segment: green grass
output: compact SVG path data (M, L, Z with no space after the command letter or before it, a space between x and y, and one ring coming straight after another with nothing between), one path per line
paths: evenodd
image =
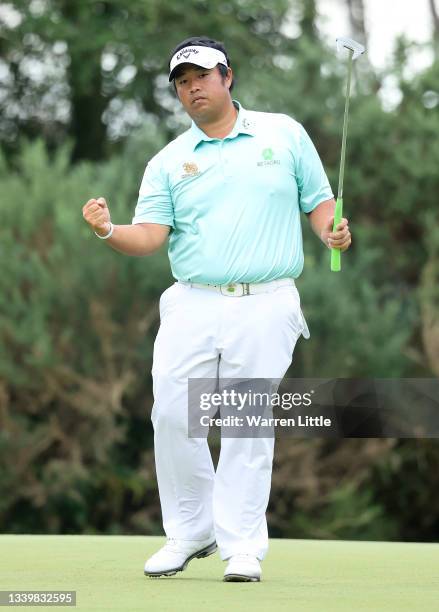
M222 577L225 566L217 553L205 559L193 560L184 572L168 578L151 579L143 575L144 560L165 542L163 537L90 536L48 536L4 535L0 538L0 590L77 590L77 610L173 611L199 610L225 612L255 611L274 612L286 610L331 612L335 611L432 611L438 609L439 595L439 544L288 540L271 540L269 552L262 565L263 578L261 583L223 583ZM38 606L39 610L52 608Z

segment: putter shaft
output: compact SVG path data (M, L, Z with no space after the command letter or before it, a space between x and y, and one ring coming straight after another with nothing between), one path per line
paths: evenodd
M342 138L341 156L339 173L338 192L338 199L343 199L343 188L344 174L346 150L347 130L348 123L349 105L350 95L351 79L353 55L354 53L352 49L349 49L350 57L349 55L348 69L348 73L346 89L345 107L344 114Z

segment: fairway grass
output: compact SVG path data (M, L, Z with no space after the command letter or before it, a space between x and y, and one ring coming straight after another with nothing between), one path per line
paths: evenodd
M165 538L140 536L78 536L2 535L0 539L0 590L75 590L77 594L77 610L102 610L176 612L190 610L241 612L274 612L288 610L329 612L334 611L433 611L439 609L439 544L290 540L271 540L268 555L262 564L263 574L261 583L223 583L222 578L225 566L217 553L205 559L192 560L184 572L168 578L148 578L143 575L144 560L165 543ZM58 609L38 606L39 610ZM31 608L20 606L20 610Z

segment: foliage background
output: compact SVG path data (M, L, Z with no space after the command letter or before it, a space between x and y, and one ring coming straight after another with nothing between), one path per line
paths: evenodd
M148 259L123 257L96 240L82 219L81 208L88 198L105 194L115 223L130 223L144 166L150 157L187 125L166 78L166 58L177 42L193 33L206 33L226 41L236 76L234 95L246 108L288 113L304 124L320 152L334 190L337 184L345 69L317 28L318 4L311 0L148 1L136 0L17 0L0 4L0 257L0 530L12 533L162 533L149 416L152 404L151 366L153 341L158 328L158 296L172 281L165 249ZM328 253L311 233L304 217L305 270L298 284L312 337L297 345L290 377L437 377L439 373L439 236L437 210L439 154L439 73L437 25L433 13L432 62L428 68L409 79L406 69L415 45L400 38L390 66L378 73L366 60L356 65L350 120L345 197L354 242L339 275L328 275ZM281 440L277 442L269 516L270 535L278 537L375 539L436 541L439 534L439 449L435 440ZM363 1L348 0L353 35L367 42ZM389 75L400 92L400 102L387 109L380 94ZM296 34L291 35L285 23L294 23ZM220 449L213 443L212 452L216 461Z

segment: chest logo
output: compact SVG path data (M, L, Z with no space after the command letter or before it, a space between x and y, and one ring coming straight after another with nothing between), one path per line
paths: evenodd
M263 159L263 161L261 161L257 162L257 166L261 166L276 165L280 164L280 160L278 159L274 159L274 152L272 148L271 147L267 147L262 150L261 155Z
M181 178L186 178L193 177L197 176L201 174L198 168L197 164L196 164L192 162L185 162L183 165L184 173Z
M273 156L273 150L270 148L266 148L262 151L262 155L264 159L265 160L272 160Z

